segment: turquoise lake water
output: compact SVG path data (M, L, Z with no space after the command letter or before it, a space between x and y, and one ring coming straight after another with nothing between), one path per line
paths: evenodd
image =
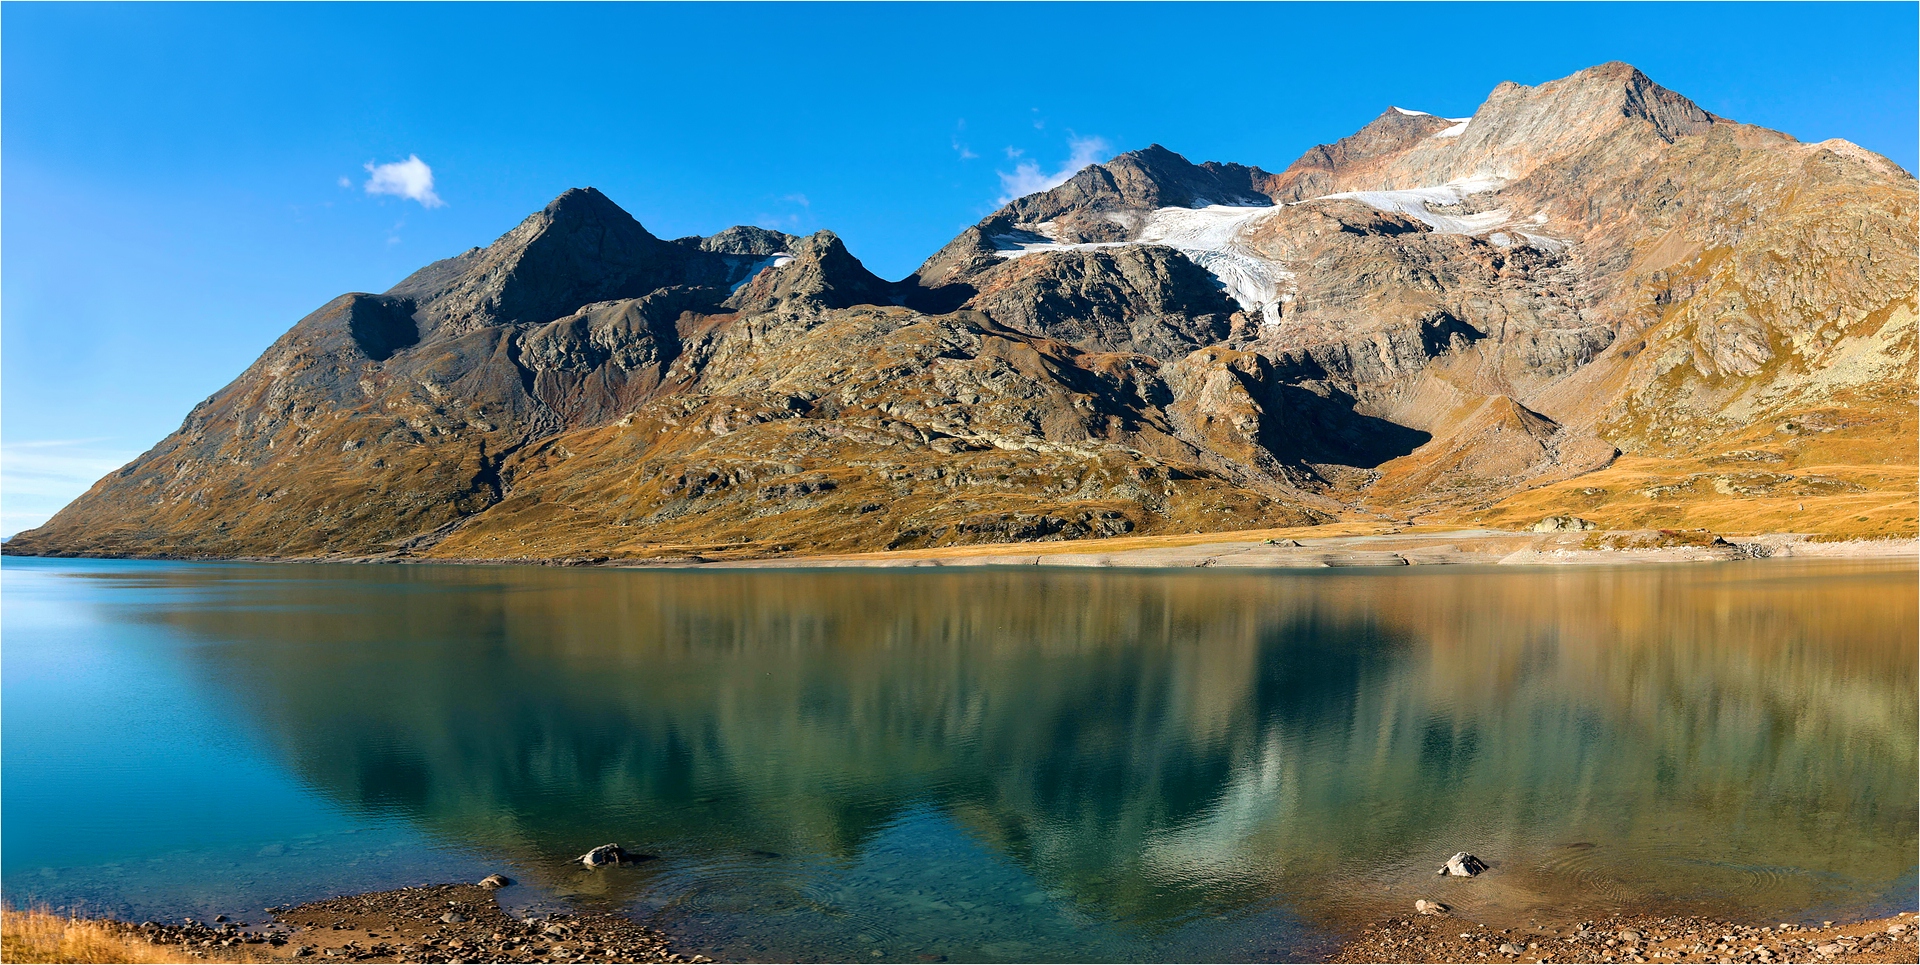
M1278 571L672 571L499 567L195 564L7 559L0 574L0 888L6 899L131 918L262 917L263 906L503 871L525 883L500 893L511 908L614 907L670 930L683 950L727 959L1024 961L1313 959L1353 923L1435 897L1485 921L1669 907L1769 921L1833 918L1913 906L1920 834L1914 564L1780 561L1666 566ZM638 867L584 871L568 859L606 841L659 857ZM1435 879L1433 869L1458 849L1487 858L1494 872L1469 881Z

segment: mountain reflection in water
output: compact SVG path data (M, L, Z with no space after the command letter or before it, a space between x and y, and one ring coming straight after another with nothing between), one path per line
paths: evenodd
M1438 893L1467 913L1604 912L1652 900L1770 920L1822 909L1879 907L1912 887L1916 838L1916 609L1913 567L1781 562L1708 566L1307 573L959 571L591 571L531 568L129 565L89 577L145 591L138 607L99 597L120 618L215 644L183 652L304 784L345 807L400 817L435 838L499 857L541 886L581 901L630 903L704 948L739 957L905 959L932 949L955 959L1297 955L1312 931ZM568 859L608 840L661 857L639 869L586 873ZM1433 867L1461 848L1489 858L1500 873L1466 884L1434 881Z

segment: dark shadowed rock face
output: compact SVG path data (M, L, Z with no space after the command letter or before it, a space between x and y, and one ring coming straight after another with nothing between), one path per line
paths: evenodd
M1055 189L1016 200L964 231L899 284L874 277L830 231L802 238L752 226L665 242L593 188L570 190L489 245L425 267L383 295L345 294L300 321L164 440L4 550L9 553L184 556L545 558L745 555L1196 532L1386 516L1529 523L1554 514L1659 528L1687 506L1832 503L1836 532L1912 532L1911 491L1916 364L1915 180L1889 162L1840 140L1813 145L1713 116L1625 64L1608 64L1535 87L1502 83L1466 123L1390 109L1347 138L1313 149L1282 172L1187 160L1157 145L1083 170ZM1736 475L1722 465L1742 452L1769 468ZM1766 525L1821 531L1787 517Z
M1165 359L1181 357L1195 349L1225 340L1235 305L1224 294L1217 279L1174 250L1150 245L1120 248L1040 253L1004 261L979 279L978 292L966 305L1014 328L1059 339L1087 351L1135 352Z

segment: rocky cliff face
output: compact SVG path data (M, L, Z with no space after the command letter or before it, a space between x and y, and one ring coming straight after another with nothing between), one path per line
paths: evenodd
M959 236L899 284L873 277L831 232L804 238L743 226L706 238L659 240L596 190L571 190L490 245L426 267L382 295L346 294L299 322L233 383L193 410L179 430L5 551L44 554L533 558L805 552L1239 529L1368 516L1513 524L1555 510L1623 526L1761 520L1770 528L1855 535L1913 531L1916 190L1912 176L1845 141L1810 144L1710 115L1626 65L1608 64L1535 88L1502 83L1466 121L1392 108L1345 140L1313 149L1278 175L1239 165L1192 163L1158 146L1085 169L1057 189L1014 201Z

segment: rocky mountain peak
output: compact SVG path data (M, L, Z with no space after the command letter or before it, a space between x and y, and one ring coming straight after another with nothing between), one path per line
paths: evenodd
M1703 132L1717 120L1683 96L1658 85L1631 64L1607 63L1534 87L1508 81L1497 84L1471 118L1459 122L1392 108L1354 134L1330 145L1316 146L1263 187L1280 201L1298 201L1340 192L1414 189L1470 179L1519 180L1540 167L1593 151L1630 154Z
M1139 184L1137 195L1156 206L1200 207L1210 204L1267 204L1271 202L1256 184L1265 173L1256 168L1238 164L1207 161L1196 165L1177 153L1156 143L1143 150L1124 153L1105 165L1122 184Z
M1264 205L1272 202L1258 187L1268 174L1254 167L1214 162L1196 164L1157 143L1145 149L1124 153L1103 164L1088 165L1059 187L1014 200L988 219L1008 225L1054 222L1056 237L1073 242L1121 240L1127 229L1104 216L1106 212L1148 210L1163 207L1201 207L1211 204Z
M765 257L787 252L799 241L799 237L775 230L745 225L730 228L711 236L704 237L695 236L677 239L675 243L713 253Z
M1277 201L1292 202L1325 195L1342 189L1337 175L1379 158L1391 157L1454 126L1455 120L1395 107L1390 107L1353 134L1329 144L1316 145L1282 173L1268 177L1262 185L1263 191Z
M1716 119L1683 95L1660 86L1639 69L1622 62L1608 62L1535 87L1517 85L1497 87L1475 118L1485 115L1492 124L1508 119L1502 115L1523 115L1533 119L1543 115L1558 115L1560 125L1535 124L1542 127L1584 128L1594 133L1618 125L1621 119L1635 119L1649 124L1660 138L1669 143L1681 137L1705 131Z
M492 325L546 322L570 314L583 304L638 296L665 286L688 283L690 266L686 249L658 238L596 188L571 188L488 246L426 267L388 291L387 295L413 301L421 331L451 337Z
M583 188L568 188L528 220L539 219L551 225L624 224L652 238L629 214L596 188L590 186Z
M864 304L892 304L893 286L872 273L850 252L834 232L822 230L791 244L790 260L780 261L760 272L738 290L727 302L729 307L749 314L773 310L785 303L797 303L816 308L837 309Z

